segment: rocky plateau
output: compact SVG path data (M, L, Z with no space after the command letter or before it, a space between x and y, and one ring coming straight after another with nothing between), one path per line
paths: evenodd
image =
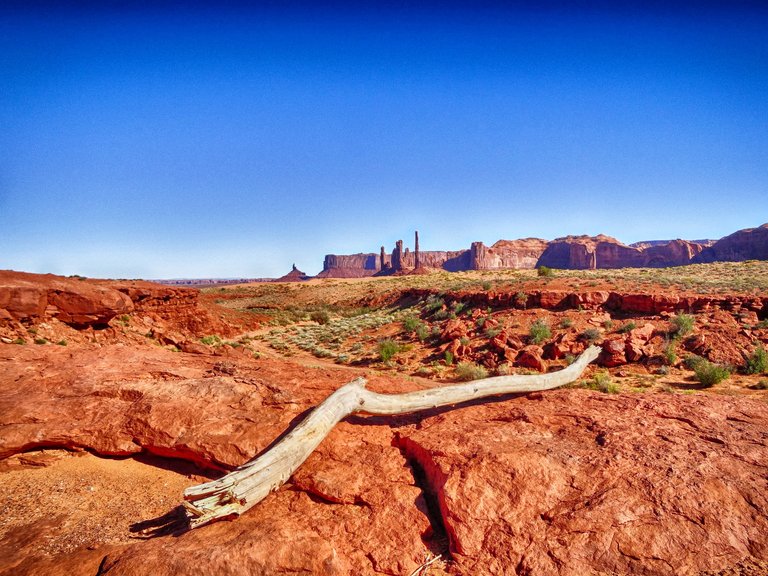
M768 296L764 289L680 290L628 280L600 281L576 276L481 283L445 288L433 276L381 277L350 282L329 280L246 285L201 291L137 281L110 281L0 271L0 575L270 574L675 575L712 576L768 574L768 392L764 374L746 374L750 352L768 344ZM254 457L339 386L363 374L376 392L397 393L438 386L455 379L444 352L494 373L559 370L586 347L585 333L604 349L585 379L608 373L622 384L618 394L578 386L524 395L510 395L395 417L351 416L340 423L286 484L240 518L185 531L180 505L182 488L214 478ZM360 355L337 361L288 346L304 329L323 338L358 318L360 325L338 337L341 352ZM682 360L687 352L733 368L733 378L710 389L697 385ZM542 245L526 239L498 262L525 264ZM679 359L665 358L678 315L693 317L693 329L674 340ZM385 339L400 343L400 352L387 363L376 356L377 345ZM528 328L544 318L552 333L534 344ZM296 317L298 306L317 312L317 302L326 306L327 316ZM416 318L429 334L422 340L406 319ZM763 274L760 262L732 272ZM391 320L362 324L379 313Z
M474 270L531 269L543 266L560 269L614 269L632 267L648 267L659 268L697 263L727 261L762 260L768 258L768 223L759 227L741 230L718 240L677 240L641 242L626 245L614 238L605 235L591 236L569 236L549 241L537 238L499 241L489 247L481 242L473 242L469 249L457 251L411 251L399 240L391 254L382 247L380 253L362 253L351 255L326 255L319 278L345 278L366 277L422 267L451 271ZM419 244L417 231L415 244Z

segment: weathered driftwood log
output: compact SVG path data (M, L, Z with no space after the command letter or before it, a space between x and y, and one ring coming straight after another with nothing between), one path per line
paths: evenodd
M185 489L184 504L191 528L195 528L215 520L237 516L249 509L283 484L314 450L340 420L354 413L385 415L402 414L456 404L494 395L540 391L558 387L576 380L590 362L597 358L601 349L592 345L572 364L563 370L546 374L499 376L448 386L393 395L375 393L365 389L366 379L358 378L336 390L278 443L265 453L217 480Z

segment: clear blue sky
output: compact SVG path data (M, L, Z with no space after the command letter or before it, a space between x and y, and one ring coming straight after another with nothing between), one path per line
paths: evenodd
M685 4L616 2L574 10L567 1L541 9L518 3L403 3L398 7L274 2L270 8L115 2L84 4L77 10L36 1L0 7L0 268L102 277L250 277L283 275L294 262L307 273L318 273L325 253L375 252L401 238L411 245L413 229L420 230L422 249L462 249L474 241L605 233L628 243L645 239L714 238L768 221L768 12L758 2Z

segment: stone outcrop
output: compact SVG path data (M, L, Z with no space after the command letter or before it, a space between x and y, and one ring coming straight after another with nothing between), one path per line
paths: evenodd
M372 276L382 269L376 258L381 256L374 253L359 253L350 255L338 255L332 254L326 255L324 260L323 269L317 276L319 278L346 278L365 277Z
M326 255L323 270L317 277L360 277L371 276L381 272L397 272L417 268L431 268L452 271L508 269L531 269L543 266L558 269L585 269L639 267L667 267L715 261L736 261L752 259L768 259L768 223L758 228L743 230L717 241L707 240L690 241L686 240L650 241L626 245L609 236L568 236L549 241L537 238L498 241L490 247L481 242L473 242L468 250L452 251L421 251L419 244L418 231L415 235L415 249L410 253L400 239L388 257L383 246L378 257L374 254Z
M768 485L766 481L768 406L760 400L719 395L632 394L610 395L568 388L388 419L356 417L341 422L286 485L236 521L218 523L189 532L114 545L58 548L38 557L6 545L1 563L5 574L129 575L142 574L413 574L433 549L451 560L450 574L484 575L516 573L562 576L589 574L650 574L662 576L727 571L745 561L768 560ZM240 464L264 448L298 416L361 371L351 368L312 368L288 362L242 357L233 362L234 376L217 369L217 360L151 347L140 352L128 347L73 348L0 345L0 359L5 371L0 386L1 457L39 446L59 446L113 456L148 452L223 469ZM416 384L401 376L376 375L369 386L379 391L404 392ZM58 510L56 530L70 530L74 541L79 526L69 520L75 505ZM89 506L91 494L84 485L72 502ZM165 496L168 488L158 481L151 492Z
M718 261L741 261L753 259L768 260L768 222L759 227L740 230L719 240L712 246L704 250L694 258L694 262L701 263L708 263Z
M294 263L292 269L289 273L275 280L277 282L298 282L305 281L311 279L306 274L298 269Z
M51 275L42 275L9 271L1 271L0 276L0 319L21 321L34 323L46 317L55 318L62 322L75 326L95 326L106 325L113 317L133 311L134 305L130 297L113 287L79 277L68 278Z
M641 247L628 246L609 236L600 235L596 236L570 236L556 239L548 244L537 265L563 269L610 269L632 267L667 267L689 264L703 249L703 245L683 240L674 240L664 243Z
M489 248L481 242L473 242L470 249L471 269L478 270L503 269L532 269L536 267L541 256L548 244L546 240L535 238L528 238L511 241L507 240L500 240Z

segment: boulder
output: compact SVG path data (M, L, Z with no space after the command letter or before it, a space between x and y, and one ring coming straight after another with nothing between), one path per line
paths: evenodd
M528 345L518 352L515 358L515 364L520 367L533 369L539 372L545 372L547 368L546 364L542 358L543 350L540 346L534 345Z

